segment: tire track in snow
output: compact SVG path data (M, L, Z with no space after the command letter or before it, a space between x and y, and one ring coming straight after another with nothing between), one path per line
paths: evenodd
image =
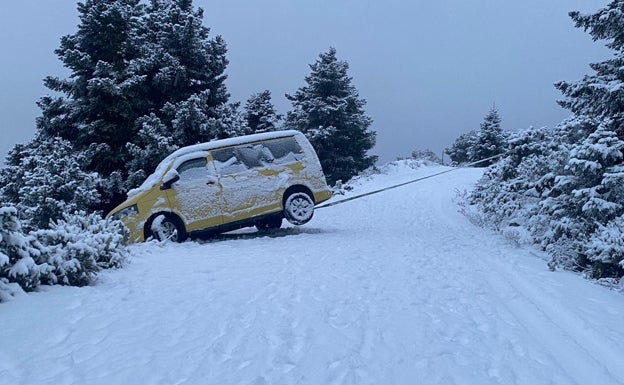
M621 363L619 350L614 348L614 344L604 338L600 331L589 328L586 321L580 317L578 312L573 313L558 302L556 298L550 298L546 290L540 288L540 282L530 277L531 271L523 270L515 260L521 255L534 258L522 250L507 258L503 250L510 247L498 236L479 246L475 241L465 245L471 250L488 250L475 253L476 258L470 260L472 268L478 272L487 271L482 277L491 288L491 292L499 296L499 309L493 309L496 315L503 319L511 326L523 329L525 338L529 337L536 346L525 347L527 341L509 339L510 346L519 360L533 354L531 358L542 364L546 361L560 369L554 377L555 382L584 384L591 383L624 383L624 367ZM458 243L459 238L468 239L473 232L462 226L457 226L457 220L448 220L454 216L444 216L453 234L466 234L448 243ZM603 367L602 371L587 371L590 366ZM542 266L542 271L545 275L554 273L545 272L546 268ZM518 381L521 375L517 374L513 381ZM482 301L473 301L476 305Z

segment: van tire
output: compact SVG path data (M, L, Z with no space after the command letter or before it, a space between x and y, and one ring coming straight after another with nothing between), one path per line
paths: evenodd
M298 225L302 225L308 222L312 219L314 212L314 200L310 195L302 191L296 191L287 196L284 203L284 216L291 224Z
M152 219L149 229L152 236L157 240L162 242L168 240L179 243L183 242L187 239L188 235L183 224L180 219L173 215L160 214ZM160 223L158 230L153 229L153 225L154 221L159 220L160 218ZM164 217L161 220L160 217Z

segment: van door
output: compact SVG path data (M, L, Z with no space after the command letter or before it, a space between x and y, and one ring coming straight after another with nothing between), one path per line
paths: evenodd
M222 188L218 180L213 163L205 156L184 160L176 169L180 179L172 185L171 189L166 191L173 210L181 216L185 224L187 231L193 231L221 225L223 220L224 203L223 199Z
M281 198L278 193L279 185L279 169L270 176L263 172L263 165L272 161L270 153L263 153L263 148L261 144L246 145L216 150L211 151L223 190L224 201L226 209L224 219L225 223L245 220L260 215L281 210Z

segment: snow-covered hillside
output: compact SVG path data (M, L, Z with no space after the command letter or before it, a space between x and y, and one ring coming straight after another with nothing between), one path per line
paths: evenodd
M261 234L250 230L221 236L211 241L176 244L145 244L134 246L130 264L121 270L102 272L100 284L87 288L53 287L0 304L0 384L218 384L563 384L624 384L624 297L568 272L551 272L537 253L513 246L500 235L472 226L452 202L456 189L470 189L483 170L464 169L318 211L308 225ZM405 162L386 167L383 174L360 179L351 195L441 171L441 167L411 168Z

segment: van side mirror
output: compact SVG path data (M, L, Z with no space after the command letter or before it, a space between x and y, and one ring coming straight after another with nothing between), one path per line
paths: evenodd
M170 170L170 171L166 173L163 179L163 183L160 188L160 190L167 190L171 188L173 184L179 180L180 176L176 170Z

